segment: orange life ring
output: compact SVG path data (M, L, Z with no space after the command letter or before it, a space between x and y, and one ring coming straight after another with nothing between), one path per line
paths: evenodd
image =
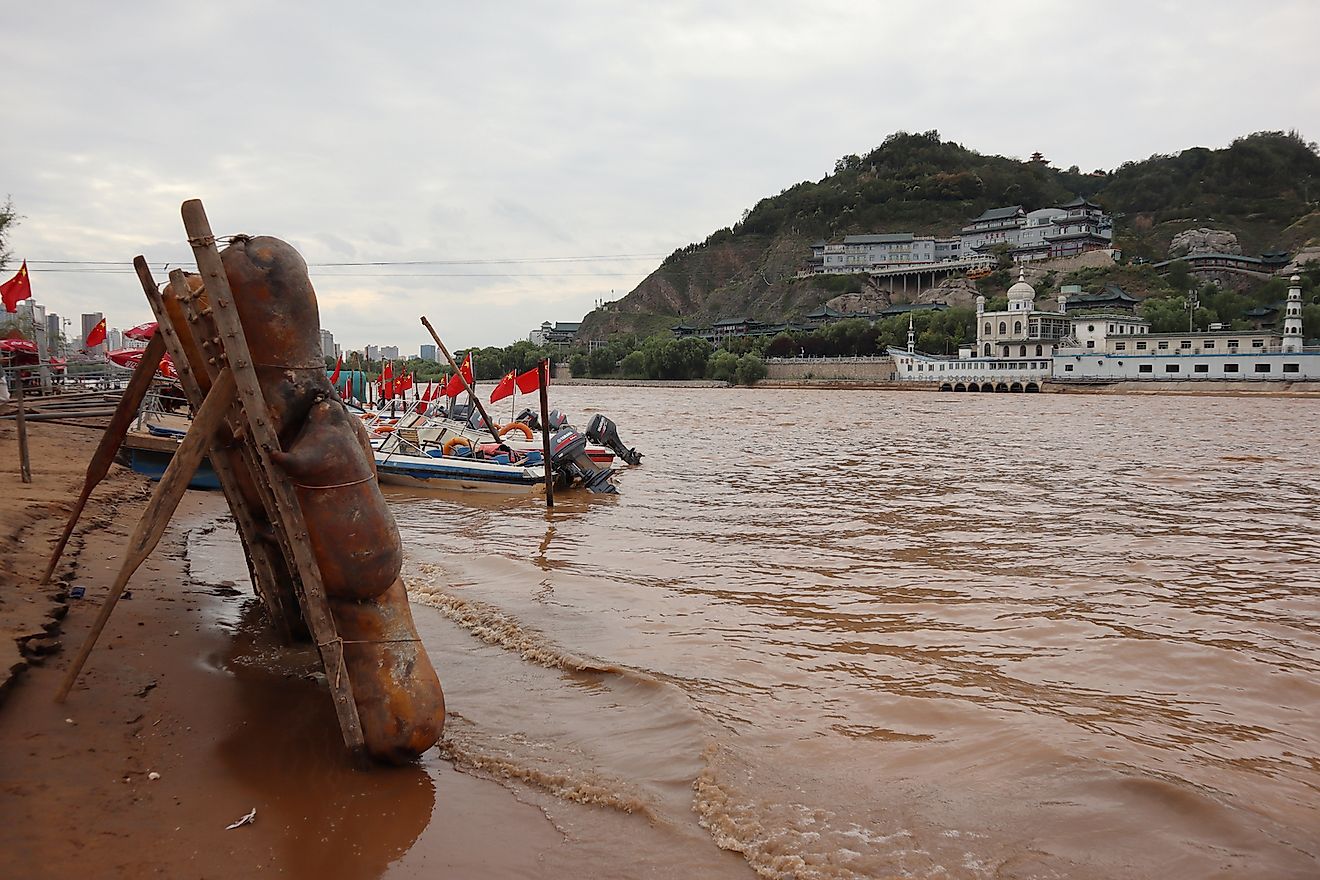
M505 437L512 431L516 429L521 431L527 440L531 440L534 436L531 427L524 423L515 421L502 426L499 430L500 436Z
M373 430L377 433L386 434L395 431L395 425L382 424L382 425L375 426Z
M471 441L464 437L460 436L455 436L446 441L442 448L443 455L450 455L457 446L465 446L471 449L472 445Z

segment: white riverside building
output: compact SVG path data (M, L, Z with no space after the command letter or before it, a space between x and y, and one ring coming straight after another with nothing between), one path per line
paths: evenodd
M1104 384L1120 381L1320 381L1320 348L1306 349L1302 342L1300 277L1292 276L1282 333L1271 330L1150 333L1147 320L1124 313L1066 314L1068 290L1061 291L1059 312L1037 311L1034 306L1034 290L1022 278L1010 288L1008 311L985 312L983 296L977 299L977 347L963 349L958 357L932 355L915 351L911 329L907 349L889 348L898 381L938 383L942 391L1039 391L1043 382Z

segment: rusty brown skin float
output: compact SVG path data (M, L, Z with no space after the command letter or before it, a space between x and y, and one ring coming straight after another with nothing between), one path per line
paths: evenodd
M357 601L331 600L330 605L341 638L345 640L345 659L362 725L367 750L375 759L399 764L411 761L438 741L444 728L445 706L437 675L417 635L403 581L397 577L385 592L373 600Z
M324 399L314 404L288 452L274 452L272 458L292 479L308 528L308 538L318 563L327 596L342 599L374 599L390 587L402 566L402 548L399 533L376 481L374 460L365 456L357 434L362 422L350 415L338 400Z
M315 294L302 257L288 244L276 238L239 236L220 254L281 449L271 456L293 481L340 639L368 753L378 760L396 763L412 760L438 741L444 724L444 701L439 679L417 636L400 573L402 553L398 529L376 481L374 462L362 424L348 414L325 372Z

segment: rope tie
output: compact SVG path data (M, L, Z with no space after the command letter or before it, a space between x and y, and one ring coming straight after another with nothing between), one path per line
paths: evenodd
M321 490L343 488L361 484L376 479L375 475L369 475L365 477L357 480L337 484L321 485L311 485L303 484L291 481L295 487L310 490Z
M331 645L337 644L342 647L344 645L362 645L379 644L402 643L419 643L423 640L417 637L370 640L346 640L340 637L336 637L325 643L318 643L318 647L323 649Z

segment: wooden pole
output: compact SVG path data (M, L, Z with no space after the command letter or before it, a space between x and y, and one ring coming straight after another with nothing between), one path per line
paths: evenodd
M235 392L233 376L227 368L217 379L161 479L131 538L124 561L95 622L72 664L56 696L57 702L63 702L71 689L131 576L157 545L200 462L205 455L213 434L232 404Z
M430 333L439 348L455 371L464 387L469 393L473 402L485 421L489 430L497 443L503 442L495 425L488 415L463 372L441 340L427 318L423 316L421 320Z
M229 367L233 372L246 419L246 427L259 452L259 466L270 487L291 560L301 582L304 617L318 647L344 741L355 760L365 759L365 740L344 657L344 645L337 632L319 570L308 537L308 530L293 485L270 456L281 448L255 369L211 226L199 199L184 201L181 213Z
M242 441L232 444L213 438L208 455L229 505L246 555L255 590L284 642L292 641L293 626L300 616L290 577L278 550L263 539L263 527L258 522L258 511L251 508L240 487L240 472L250 473L251 467L245 459L246 449ZM158 323L157 336L162 338L174 362L180 385L194 411L200 407L222 365L218 357L215 364L208 364L194 342L196 337L188 323L192 312L192 296L182 271L171 272L169 293L162 293L151 274L145 259L140 256L133 261L144 292ZM177 300L185 316L181 326L175 327L166 300ZM241 424L241 412L236 402L229 413L229 433L233 437L235 426ZM199 329L208 339L216 336L213 326ZM259 514L265 516L264 507Z
M553 491L553 471L550 460L551 453L548 414L549 359L542 359L538 364L539 398L541 413L541 424L543 444L543 463L545 483L546 505L548 509L553 508L554 504Z
M24 381L21 370L15 370L15 380L16 426L19 451L21 479L23 483L32 483L28 442L25 418L24 387Z
M58 562L94 488L105 476L149 388L164 351L164 342L159 332L152 336L112 417L89 464L82 489L62 535L53 551L40 584L48 584Z

